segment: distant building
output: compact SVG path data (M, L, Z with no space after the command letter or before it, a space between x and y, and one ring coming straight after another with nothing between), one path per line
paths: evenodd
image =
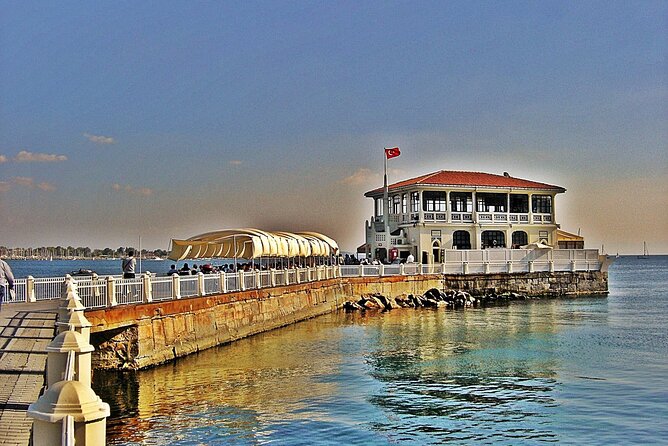
M561 230L557 230L557 236L558 240L557 244L559 249L584 249L584 237Z
M384 187L367 192L365 196L374 199L374 214L371 221L366 221L366 242L364 246L367 256L385 261L397 258L406 259L411 252L418 263L441 263L445 249L468 249L511 248L539 242L556 247L558 241L554 202L556 195L567 191L563 187L512 177L507 173L500 175L477 172L439 171L389 185L387 205L383 206Z

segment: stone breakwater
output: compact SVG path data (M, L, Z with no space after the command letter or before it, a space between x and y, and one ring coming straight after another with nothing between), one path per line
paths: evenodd
M537 299L538 297L508 291L498 293L494 290L476 291L470 292L459 290L451 290L441 291L433 287L422 295L408 294L390 298L378 293L363 296L358 300L349 300L344 303L343 308L347 311L353 311L378 310L387 311L397 308L466 308L518 300Z
M86 311L86 317L91 323L91 342L95 348L93 363L94 368L133 369L149 367L208 348L338 310L353 296L399 296L403 299L394 299L389 305L463 306L505 299L538 296L553 296L607 293L607 272L567 272L545 273L530 273L475 275L454 275L374 276L339 278L294 285L132 305L123 305ZM436 294L423 293L433 289L462 290L454 293ZM474 290L487 290L482 295Z

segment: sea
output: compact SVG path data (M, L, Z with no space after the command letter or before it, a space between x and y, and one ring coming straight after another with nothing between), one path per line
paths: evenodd
M387 312L333 313L204 351L155 368L133 372L94 372L95 393L112 406L107 425L108 445L420 445L455 444L532 445L550 443L574 445L668 444L668 256L619 257L609 270L609 296L529 300L466 310L398 309Z

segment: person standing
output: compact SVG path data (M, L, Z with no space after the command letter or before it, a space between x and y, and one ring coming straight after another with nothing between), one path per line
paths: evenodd
M4 260L0 259L0 309L6 296L9 301L10 294L10 290L13 290L14 286L14 277L11 269L7 263Z
M136 260L134 257L134 251L128 251L128 256L122 261L123 277L124 279L135 278L135 272Z

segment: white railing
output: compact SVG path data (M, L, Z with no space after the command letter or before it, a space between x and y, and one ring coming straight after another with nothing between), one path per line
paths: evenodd
M118 276L100 277L96 275L76 278L78 291L84 305L88 308L99 308L118 305L143 303L256 289L297 284L342 277L364 277L448 274L505 274L510 273L600 271L601 267L597 250L555 250L490 249L486 250L444 250L443 262L434 264L346 265L280 270L203 274L192 276L157 276L150 273L142 274L133 279L124 279ZM65 278L32 278L16 279L14 284L15 296L14 302L31 302L60 298Z

